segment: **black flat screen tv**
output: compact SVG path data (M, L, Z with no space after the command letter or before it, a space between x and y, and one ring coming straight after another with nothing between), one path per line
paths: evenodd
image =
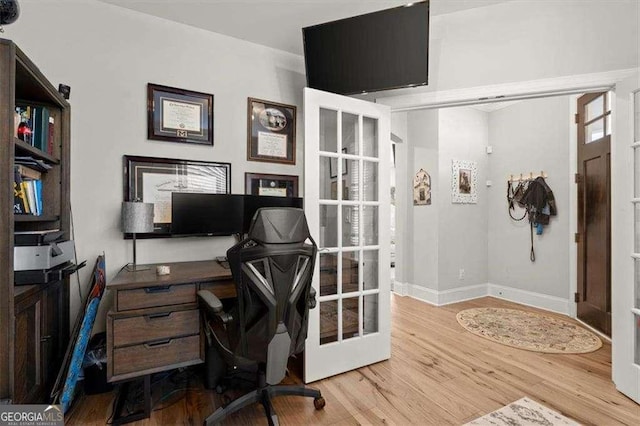
M175 236L227 236L241 233L243 224L243 195L221 194L186 193L173 192L172 197L172 213L171 234Z
M429 0L363 15L303 28L303 36L307 86L316 89L346 95L356 94L391 89L426 85L428 81L429 9Z

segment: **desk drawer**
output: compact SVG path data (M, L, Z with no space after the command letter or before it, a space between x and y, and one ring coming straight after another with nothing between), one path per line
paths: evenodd
M121 348L114 349L113 354L113 375L116 376L134 372L143 374L145 370L168 368L176 368L180 367L182 363L187 363L191 361L202 361L200 349L200 335L195 335L186 337L171 339Z
M117 310L122 311L181 304L192 303L196 303L196 284L181 284L177 285L153 286L143 288L128 290L118 290L117 295Z
M117 347L140 343L196 334L200 333L199 311L196 309L192 310L186 310L156 313L126 318L119 318L113 319L113 345Z

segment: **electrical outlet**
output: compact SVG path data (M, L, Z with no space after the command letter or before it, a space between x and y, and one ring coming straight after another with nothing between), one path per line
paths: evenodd
M463 269L459 269L459 280L464 280L465 276L465 270Z

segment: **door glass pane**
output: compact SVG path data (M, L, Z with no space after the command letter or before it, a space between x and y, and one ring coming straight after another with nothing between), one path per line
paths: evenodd
M634 307L640 309L640 259L634 259L634 264L635 272L634 276L635 288L635 297L634 299L635 303Z
M337 206L324 205L320 205L320 235L319 244L320 248L331 247L337 247Z
M342 300L342 322L343 332L342 336L343 340L359 336L359 314L358 297L351 298L346 298Z
M604 136L604 119L602 118L594 122L585 126L585 143L590 143L600 139Z
M347 182L349 193L349 200L355 201L359 200L359 160L347 160L345 161L347 173L344 178Z
M320 253L320 296L324 296L337 294L337 262L338 258L336 253Z
M635 114L634 137L634 141L640 141L640 92L638 92L634 94L634 108Z
M378 201L378 163L374 162L367 161L363 161L363 195L364 201Z
M342 266L342 294L359 291L359 252L344 252L342 258L343 259Z
M634 198L640 198L640 147L634 149Z
M606 130L605 128L606 135L611 135L611 114L610 114L606 116Z
M359 245L359 210L357 206L342 206L343 221L342 228L342 247L351 247Z
M320 302L320 345L321 345L337 341L338 337L338 301L336 300L330 301Z
M378 158L378 120L373 118L363 117L363 156L373 157ZM390 140L386 142L391 143Z
M586 106L586 118L585 122L591 121L593 119L604 114L604 95L602 95L589 102Z
M363 223L363 245L367 246L374 245L378 244L378 206L364 206L363 209L362 219Z
M337 200L337 193L334 193L332 190L330 175L331 169L331 161L335 159L328 157L322 157L322 155L319 159L319 195L320 199L329 200Z
M375 289L379 288L378 278L379 278L379 250L365 250L363 253L364 260L363 271L363 289L366 290Z
M344 112L342 114L342 151L351 154L359 154L359 139L358 120L358 116Z
M370 295L365 295L363 298L363 331L365 335L378 332L378 294L372 294Z
M319 150L322 151L337 153L337 116L338 118L337 111L321 108L320 109L319 129L320 133L319 140Z
M634 252L636 253L640 253L640 203L634 203L635 217L634 241Z

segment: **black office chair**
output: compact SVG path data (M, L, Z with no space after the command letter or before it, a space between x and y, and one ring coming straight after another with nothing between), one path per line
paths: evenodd
M310 235L303 210L294 208L262 208L257 211L252 221L248 237L227 251L227 256L236 286L237 298L233 307L225 313L221 301L209 291L203 290L198 293L206 320L207 338L210 343L207 356L221 357L231 369L244 365L257 364L257 389L218 409L205 420L206 425L217 424L229 415L252 403L261 402L270 425L279 424L271 403L271 398L280 395L295 395L313 397L315 409L323 409L325 402L319 391L302 385L276 386L284 378L289 357L302 351L307 334L309 308L315 308L315 292L311 287L311 283L317 250L317 246ZM216 368L213 362L209 368Z

